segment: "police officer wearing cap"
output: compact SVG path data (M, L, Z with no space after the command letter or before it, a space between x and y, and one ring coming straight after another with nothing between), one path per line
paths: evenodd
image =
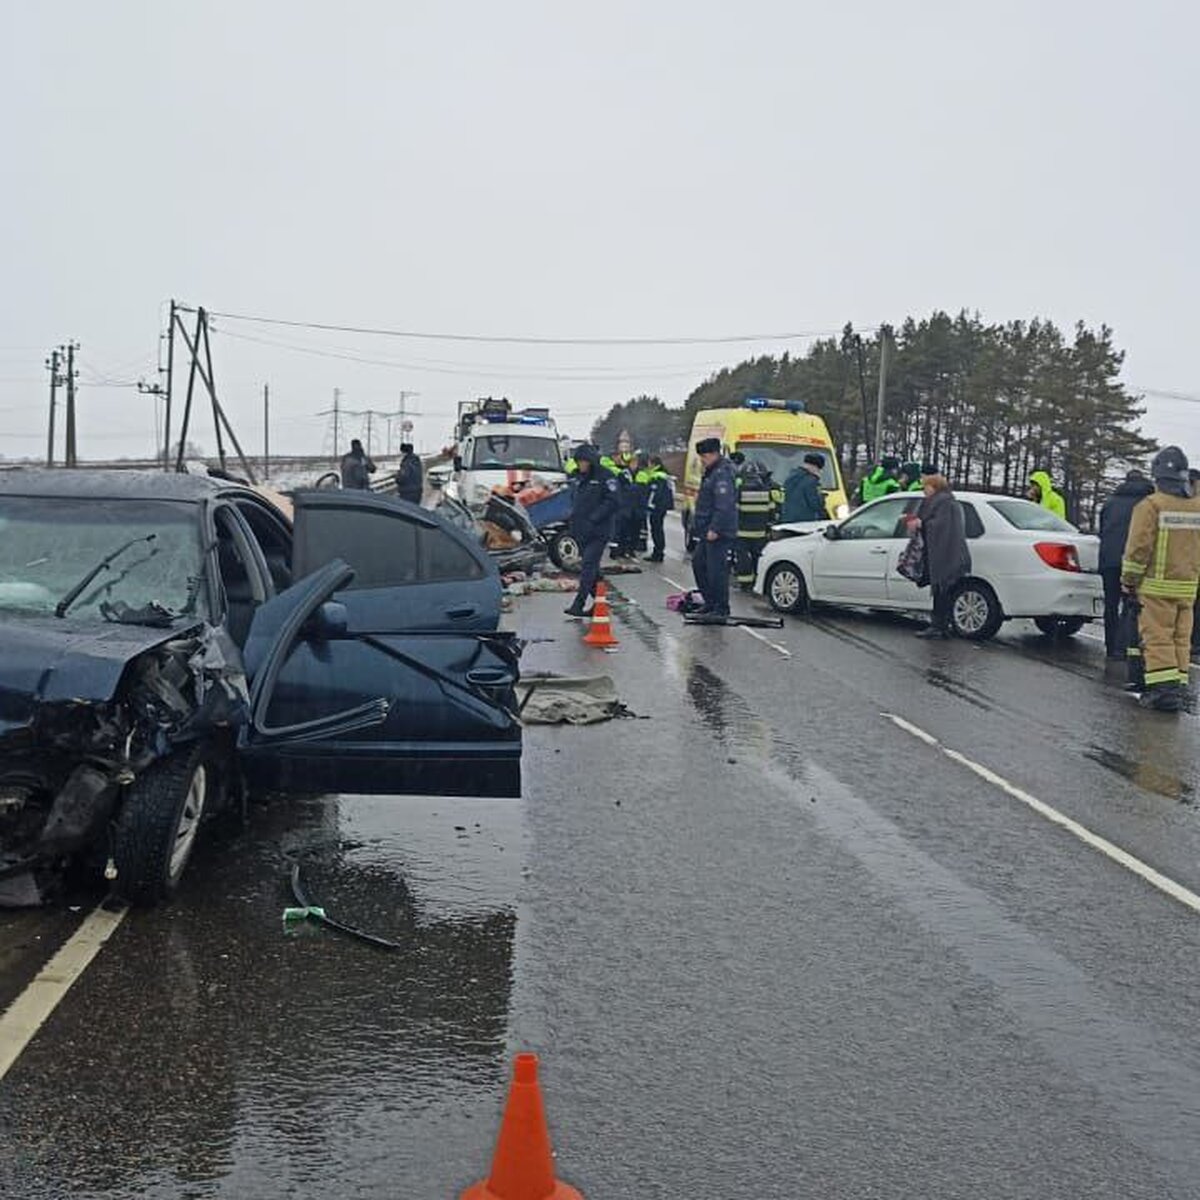
M692 529L697 542L692 558L693 575L706 603L698 616L713 623L723 622L729 615L729 578L730 556L736 542L738 523L736 481L732 465L721 453L719 438L711 437L697 441L695 447L704 469L693 514Z
M570 529L581 550L581 570L577 594L565 613L571 617L583 617L587 603L594 595L600 572L601 558L611 536L613 523L619 510L618 482L614 475L602 467L599 453L592 445L585 443L577 447L573 455L577 465L577 483L574 494Z

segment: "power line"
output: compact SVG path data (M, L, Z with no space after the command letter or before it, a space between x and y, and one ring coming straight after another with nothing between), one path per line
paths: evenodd
M836 335L841 330L835 329L729 335L710 337L560 337L496 335L417 331L305 321L212 311L210 315L215 318L276 326L406 339L493 344L588 346L658 345L706 345L786 341Z
M1183 402L1200 404L1200 395L1167 390L1140 387L1133 385L1133 390L1146 396Z
M621 374L609 373L592 375L572 373L572 368L567 367L557 371L536 372L506 367L497 367L491 370L423 366L416 363L387 359L372 358L347 352L305 346L223 330L213 330L222 336L314 356L419 373L425 373L485 379L494 379L500 376L513 380L535 380L565 383L581 383L634 382L643 380L694 377L697 373L714 370L727 363L713 363L700 364L693 368L669 371L648 370Z

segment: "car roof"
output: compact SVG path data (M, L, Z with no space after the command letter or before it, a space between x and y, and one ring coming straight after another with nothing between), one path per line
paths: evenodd
M226 493L246 493L249 489L232 482L204 475L144 470L15 468L0 471L0 494L40 497L95 499L146 500L154 499L194 503Z

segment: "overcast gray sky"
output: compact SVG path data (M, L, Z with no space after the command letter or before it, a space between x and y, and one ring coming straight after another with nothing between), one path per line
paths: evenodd
M416 3L403 0L23 3L7 0L0 60L4 168L0 230L0 452L11 457L45 449L45 352L69 336L81 341L80 448L85 456L150 453L154 443L154 400L104 383L151 378L168 297L219 311L408 330L558 337L657 337L824 331L969 306L994 321L1042 314L1062 324L1109 322L1128 353L1125 378L1137 386L1200 393L1190 316L1197 275L1197 8L1184 2L812 3ZM456 400L490 392L552 406L578 435L613 402L647 390L677 404L716 365L787 346L539 347L386 339L219 322L214 343L218 385L244 442L261 445L261 384L271 382L277 448L315 453L329 444L324 417L335 385L350 409L395 409L402 388L417 393L417 439L427 448L445 442ZM1153 400L1148 429L1200 452L1200 405ZM207 418L194 437L212 450Z

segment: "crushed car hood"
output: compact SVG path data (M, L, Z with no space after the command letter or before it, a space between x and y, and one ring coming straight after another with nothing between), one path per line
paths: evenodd
M0 625L0 727L25 720L34 704L71 701L106 702L113 698L126 665L143 652L199 629L204 622L183 624L171 629L65 619L10 620Z

